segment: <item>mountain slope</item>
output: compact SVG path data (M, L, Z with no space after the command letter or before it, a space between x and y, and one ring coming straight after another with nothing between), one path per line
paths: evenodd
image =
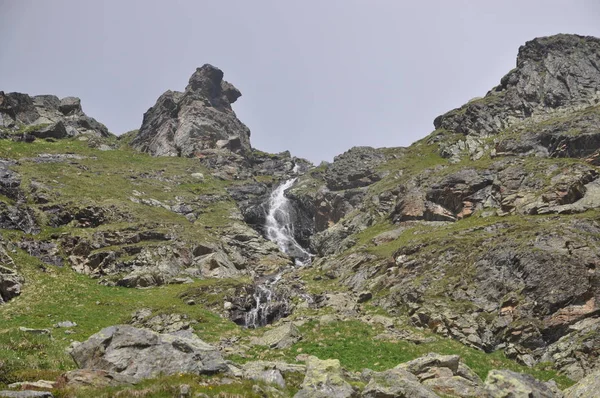
M145 115L140 129L117 138L83 114L78 101L13 93L0 95L2 135L0 142L0 225L1 229L0 308L0 384L55 377L77 366L63 349L109 326L124 323L164 333L194 332L241 368L255 366L258 359L308 363L300 378L276 367L286 378L287 388L264 396L310 394L312 367L326 366L306 355L338 359L347 371L358 372L365 368L381 372L430 352L459 354L476 375L471 378L477 391L494 389L478 379L497 380L493 368L508 368L546 380L554 377L562 388L598 370L599 340L600 190L597 161L600 144L600 39L570 35L559 35L530 41L520 48L516 67L489 93L435 119L433 133L407 148L354 148L317 167L288 153L268 154L250 147L250 132L236 117L230 105L241 95L213 65L197 69L184 93L167 91ZM270 192L289 179L297 179L287 191L286 217L293 221L293 238L313 253L311 265L294 267L294 258L264 237ZM231 369L232 387L220 385L220 376L185 379L197 391L258 395L248 378ZM338 388L367 396L381 376L370 373L340 373ZM146 396L171 396L181 383L176 376L157 379L137 387L119 386L133 396L147 386ZM53 339L20 331L20 327L49 328ZM114 393L98 384L89 396ZM82 393L68 388L56 392L70 396ZM52 326L68 320L78 325L65 328ZM248 322L256 314L262 322Z

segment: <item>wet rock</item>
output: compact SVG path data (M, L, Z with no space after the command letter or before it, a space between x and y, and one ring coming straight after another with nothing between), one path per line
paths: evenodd
M139 380L154 377L163 374L167 375L180 373L201 374L212 374L226 371L227 367L219 352L213 347L204 342L194 335L189 335L185 337L166 334L159 334L149 330L135 328L131 326L119 325L106 328L90 337L87 341L75 345L71 351L71 355L78 366L83 369L96 369L114 372Z
M352 386L344 379L342 369L338 360L336 359L321 360L313 356L309 356L306 362L306 374L300 390L293 398L343 398L358 397L358 395Z

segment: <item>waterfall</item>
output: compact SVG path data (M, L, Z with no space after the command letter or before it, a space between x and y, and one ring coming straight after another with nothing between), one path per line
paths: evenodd
M310 263L311 255L298 243L294 237L294 226L292 221L290 212L292 208L290 204L289 199L285 197L285 191L294 184L296 178L292 178L279 185L271 194L268 203L268 213L266 218L265 229L267 238L275 243L279 246L280 250L294 258L296 265L305 265Z
M279 246L280 250L293 258L297 266L309 264L312 256L294 239L294 229L292 211L292 207L289 200L285 196L285 191L293 185L297 178L293 178L279 185L271 194L267 203L268 209L265 224L266 237ZM275 289L282 276L282 272L275 275L261 278L255 282L253 294L253 307L244 315L244 323L246 327L253 328L263 326L288 314L288 300L278 296ZM297 172L296 166L293 172Z
M255 303L255 307L245 314L245 326L251 328L256 328L260 326L263 326L269 323L269 317L274 315L272 310L275 309L273 307L280 304L273 300L275 295L274 291L272 288L281 278L281 274L278 274L271 279L265 280L264 283L255 285L255 291L253 296Z

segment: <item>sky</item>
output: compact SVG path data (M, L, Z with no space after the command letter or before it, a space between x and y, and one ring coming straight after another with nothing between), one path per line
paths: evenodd
M122 0L85 1L79 0L0 0L0 91L81 97L84 112L102 122L116 135L140 127L143 114L165 90L183 91L194 69L208 62L222 69L226 78L244 94L233 106L237 116L252 130L252 147L271 152L290 150L292 154L319 163L358 145L380 147L407 146L433 131L433 118L485 93L500 82L501 77L514 67L519 46L536 37L560 33L600 36L600 0L409 1L397 0L304 0L300 1L262 0L192 0L188 1Z

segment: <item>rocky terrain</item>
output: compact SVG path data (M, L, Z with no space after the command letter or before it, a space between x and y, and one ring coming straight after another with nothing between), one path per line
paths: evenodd
M113 397L208 397L597 397L600 384L600 177L600 39L569 34L534 39L519 48L516 67L485 95L434 119L434 132L407 148L356 147L317 167L286 152L271 155L251 147L249 130L236 116L231 106L242 94L209 64L195 70L184 92L166 91L143 117L140 128L117 137L83 111L79 99L0 92L0 391L0 396Z

